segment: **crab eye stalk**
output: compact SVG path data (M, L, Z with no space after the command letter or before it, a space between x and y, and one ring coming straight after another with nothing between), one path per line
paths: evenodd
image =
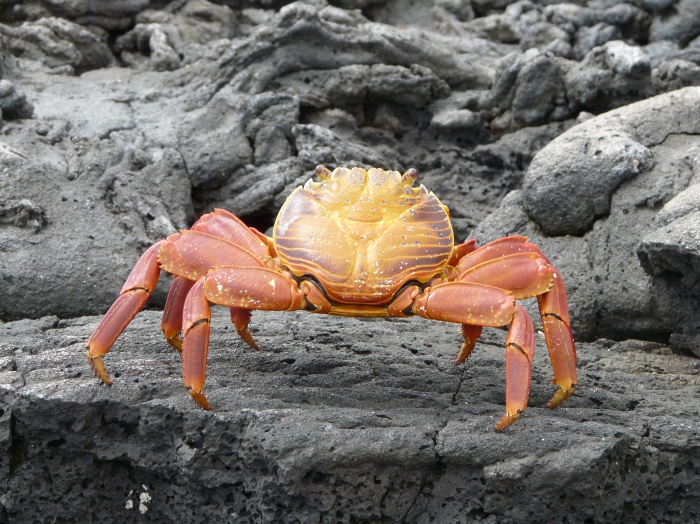
M411 186L416 180L418 175L416 170L413 168L411 168L402 175L402 179L404 184L407 186Z
M331 172L329 169L322 165L318 165L315 169L315 173L319 178L319 179L323 181L328 180L331 176Z

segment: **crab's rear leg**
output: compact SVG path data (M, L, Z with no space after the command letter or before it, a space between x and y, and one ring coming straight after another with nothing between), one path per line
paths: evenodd
M111 385L111 380L104 366L102 358L109 350L119 336L145 304L151 295L157 283L160 271L157 257L160 249L165 241L160 241L152 246L140 257L123 286L119 296L102 319L90 337L87 343L87 358L96 375L104 382Z
M183 381L193 399L205 409L211 409L203 391L205 380L211 318L209 302L239 309L246 312L251 309L277 311L306 309L309 304L304 286L298 284L287 274L260 267L223 267L210 270L207 276L197 281L188 294L183 311Z

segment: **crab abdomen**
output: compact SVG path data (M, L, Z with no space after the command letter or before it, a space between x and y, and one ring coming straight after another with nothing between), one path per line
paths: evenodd
M405 184L397 172L374 170L367 172L356 167L343 173L336 169L328 182L318 183L311 182L291 194L280 211L274 229L275 247L282 263L297 276L312 275L322 284L330 300L339 304L365 304L382 305L388 303L407 281L426 282L442 271L451 255L454 241L452 229L447 212L437 198L422 187L412 188Z

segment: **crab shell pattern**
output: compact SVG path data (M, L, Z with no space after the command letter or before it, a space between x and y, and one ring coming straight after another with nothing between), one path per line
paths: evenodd
M468 358L483 327L510 326L506 342L506 413L496 426L499 431L513 423L527 407L536 335L531 318L517 301L537 296L543 329L558 389L547 406L556 407L570 396L576 384L576 351L571 331L565 287L560 274L536 246L517 236L506 237L477 248L474 239L456 246L447 208L422 185L413 188L417 173L412 169L404 174L380 169L338 168L331 172L321 165L315 170L321 182L310 180L289 195L276 220L272 239L248 226L232 214L219 209L202 217L191 227L153 245L139 259L116 300L87 341L87 357L98 378L111 385L102 358L152 294L162 268L175 276L165 307L161 327L167 341L182 354L184 384L195 400L206 410L211 408L203 392L211 322L210 303L230 307L231 318L241 338L254 349L260 349L248 328L251 310L299 310L332 315L370 317L404 317L413 315L461 324L464 342L454 364L459 365Z

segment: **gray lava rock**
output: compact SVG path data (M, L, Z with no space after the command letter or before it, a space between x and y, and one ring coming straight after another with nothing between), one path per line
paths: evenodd
M459 326L415 319L395 321L323 318L304 313L259 313L252 319L264 351L256 353L239 341L225 314L215 314L206 390L214 410L206 413L194 404L182 386L180 358L158 334L158 313L146 312L135 320L105 360L116 381L111 389L99 383L86 363L82 344L98 319L19 321L0 326L0 387L3 416L2 506L11 522L30 522L47 514L83 522L166 521L308 522L317 521L452 522L470 514L493 521L541 522L545 520L638 522L652 518L674 523L696 518L700 473L695 465L698 442L697 415L698 359L674 355L666 345L637 341L579 344L580 386L564 405L553 411L542 408L553 391L545 348L538 342L528 411L508 431L496 434L492 426L504 411L503 331L487 330L465 367L455 368L451 364L460 342ZM42 505L26 503L27 487L41 496Z
M700 4L693 0L679 0L669 7L671 12L662 14L655 16L650 29L650 41L668 40L676 42L683 47L700 34Z
M13 27L0 24L0 34L4 40L8 49L13 55L27 59L36 60L52 68L68 67L81 71L105 67L116 64L114 58L106 43L93 33L79 25L60 18L42 18L34 22L26 22L17 27Z
M0 393L0 522L74 521L273 522L692 522L698 519L697 349L700 345L698 277L698 90L690 88L595 118L601 112L660 93L700 83L700 37L694 34L693 2L592 0L573 4L540 0L258 0L210 2L206 0L34 0L0 6ZM101 314L111 303L144 248L218 206L229 209L260 230L268 229L289 192L309 178L318 163L418 169L419 179L449 207L457 240L473 234L482 242L509 233L527 234L562 272L570 295L572 324L578 339L614 338L579 344L580 383L573 397L558 411L541 409L552 394L550 367L539 339L529 409L513 428L499 435L491 427L504 410L503 331L487 331L467 366L455 369L450 363L460 344L459 327L414 320L380 321L291 314L256 314L253 325L265 352L245 350L223 315L215 314L207 389L215 410L208 414L195 407L182 387L180 358L158 336L158 316L150 311L137 318L106 359L117 385L108 389L97 382L84 360L84 342ZM150 306L162 305L169 280L163 275ZM539 325L534 301L524 303ZM579 121L581 125L544 147Z
M687 88L620 109L586 121L563 134L545 147L531 163L521 191L511 193L492 216L482 222L472 234L482 242L508 234L525 234L547 254L563 274L569 295L574 331L581 340L604 336L617 339L628 337L670 340L675 344L700 332L699 302L694 287L697 281L697 234L691 187L697 182L700 88Z
M644 268L649 274L660 275L669 272L682 275L682 283L695 294L699 294L700 290L697 286L700 280L700 184L695 184L680 193L666 204L659 212L654 221L657 229L644 237L638 246L637 253ZM696 163L700 157L694 157Z

